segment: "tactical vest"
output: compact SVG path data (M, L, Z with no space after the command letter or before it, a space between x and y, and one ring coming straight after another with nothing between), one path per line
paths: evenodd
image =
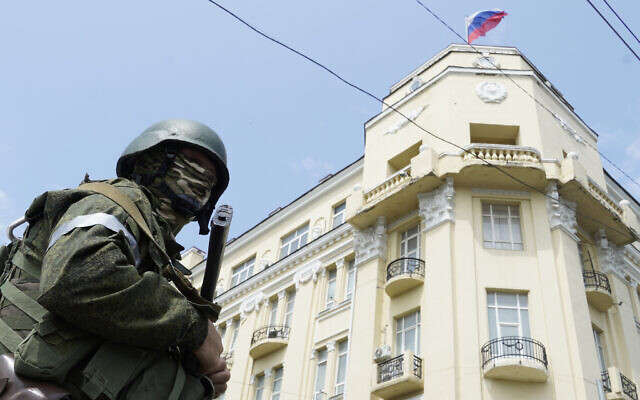
M167 398L171 400L203 399L211 397L212 385L206 378L197 378L186 373L181 363L167 359L166 354L107 341L73 326L49 312L36 301L40 293L39 287L42 261L58 219L43 217L48 192L35 199L24 216L29 224L22 238L0 247L0 348L2 353L14 353L16 372L29 378L54 382L85 398L115 400L125 386L158 379L170 382L173 378L173 386ZM136 221L142 230L148 229L137 208L131 200L123 207L128 198L120 191L94 185L90 190L107 196L130 213L137 213ZM92 192L77 190L77 200ZM150 249L156 259L159 255L157 250ZM139 399L154 398L141 396L134 397Z

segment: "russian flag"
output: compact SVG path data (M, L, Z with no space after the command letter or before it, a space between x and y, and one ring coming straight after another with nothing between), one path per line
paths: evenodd
M467 38L468 43L472 43L476 39L481 36L485 36L485 33L497 26L504 17L509 14L501 10L495 9L493 10L487 10L479 11L467 18Z

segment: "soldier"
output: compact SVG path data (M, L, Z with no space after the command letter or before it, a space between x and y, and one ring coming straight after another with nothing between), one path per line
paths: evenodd
M188 300L171 286L161 273L169 258L176 260L183 249L175 240L175 236L187 222L198 220L201 235L208 232L207 225L218 199L227 186L229 180L224 145L216 133L204 124L185 120L167 120L149 127L127 147L117 163L117 179L106 181L111 191L82 184L76 189L47 192L35 199L25 215L29 225L21 242L12 244L1 282L0 321L0 351L15 353L15 371L22 376L57 383L78 399L205 399L224 393L230 374L221 356L222 346L220 336L201 308Z

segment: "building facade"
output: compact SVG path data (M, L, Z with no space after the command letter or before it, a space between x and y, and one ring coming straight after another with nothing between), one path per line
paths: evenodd
M640 206L603 168L597 148L597 137L547 79L516 48L476 46L482 53L463 45L451 45L393 86L380 113L365 123L365 155L228 243L215 300L223 307L218 324L232 376L226 398L259 400L276 399L638 399L640 360ZM193 248L186 254L196 285L201 284L205 255Z

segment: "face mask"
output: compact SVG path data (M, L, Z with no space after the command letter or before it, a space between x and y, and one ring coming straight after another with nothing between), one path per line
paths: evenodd
M164 177L156 177L151 184L146 186L157 199L156 212L169 222L175 236L183 226L194 219L193 213L203 207L209 199L211 192L217 181L215 171L204 168L194 161L187 158L182 152L178 152L169 167ZM152 176L159 170L165 156L164 149L160 148L142 154L134 167L134 174ZM179 199L181 204L187 205L190 211L182 210L176 210L172 202L162 190L163 182Z

